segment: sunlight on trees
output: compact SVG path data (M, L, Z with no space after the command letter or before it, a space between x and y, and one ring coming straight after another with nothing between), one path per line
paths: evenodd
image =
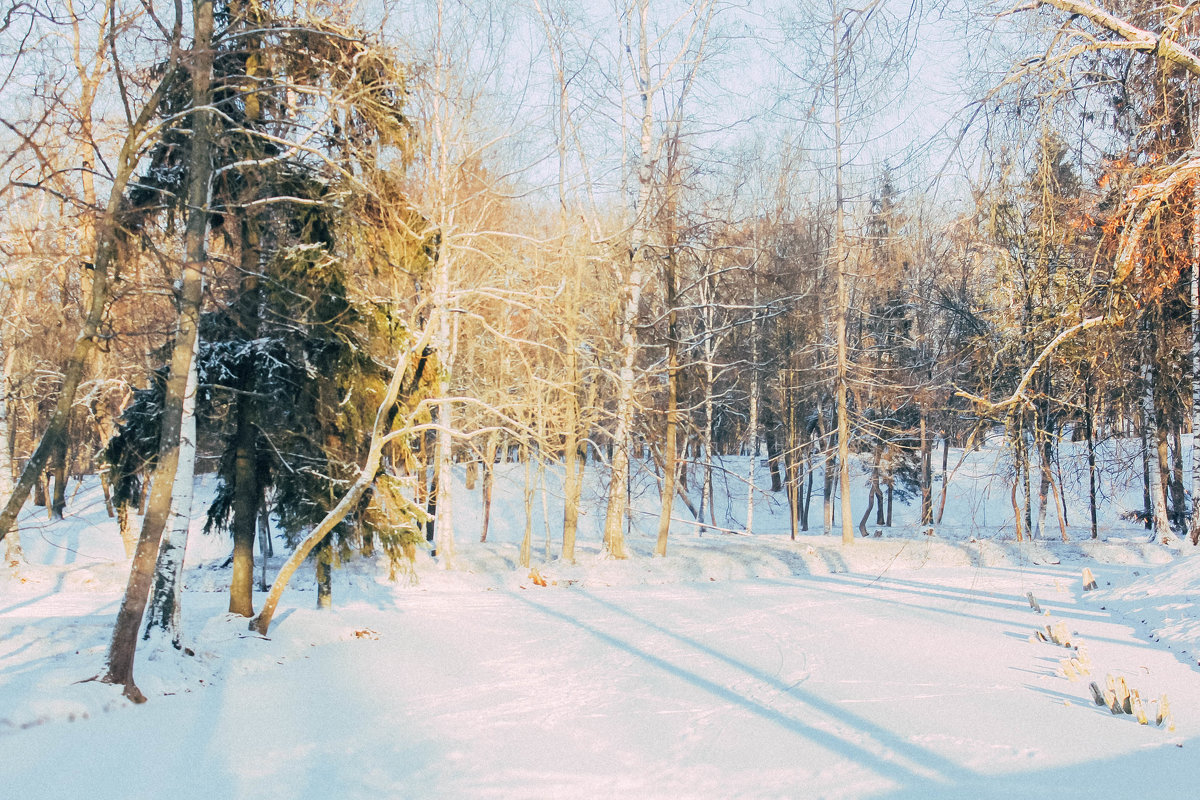
M1136 443L1145 506L1135 513L1156 541L1199 536L1200 465L1188 437L1200 422L1200 145L1197 137L1200 13L1194 6L1037 0L958 20L947 5L805 3L765 15L706 0L501 4L445 0L400 4L108 0L90 5L31 2L13 6L0 29L4 222L0 226L0 528L7 571L23 568L17 515L31 498L52 517L70 513L69 481L98 473L134 564L102 678L140 700L132 665L139 636L180 648L178 585L189 521L231 533L229 608L265 635L290 578L313 553L322 604L332 603L330 569L354 558L386 557L391 575L410 569L417 547L453 569L457 542L478 535L454 514L464 492L480 492L487 541L497 462L521 461L525 535L515 562L575 561L580 540L601 540L607 559L641 552L626 539L652 515L654 555L667 558L672 535L753 534L764 507L786 506L791 538L819 525L846 545L892 528L895 504L919 506L919 534L936 535L957 469L950 450L1004 441L994 480L1012 507L1014 539L1100 535L1096 446L1120 438ZM910 66L962 31L962 86L944 132L921 128L928 95ZM1067 506L1061 442L1086 441L1089 519L1072 519ZM218 486L210 508L191 503L193 475L211 472ZM584 476L603 477L604 497L584 495ZM273 574L274 530L288 553ZM267 602L254 616L255 567ZM729 456L749 457L749 471L725 469ZM562 498L561 526L548 512Z

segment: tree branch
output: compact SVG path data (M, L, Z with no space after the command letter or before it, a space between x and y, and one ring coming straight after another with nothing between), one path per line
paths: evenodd
M1150 53L1166 61L1180 66L1196 77L1200 77L1200 58L1188 48L1165 36L1158 36L1146 30L1139 28L1093 4L1079 0L1035 0L1014 10L1020 11L1049 6L1086 19L1094 25L1117 35L1129 42L1132 49Z

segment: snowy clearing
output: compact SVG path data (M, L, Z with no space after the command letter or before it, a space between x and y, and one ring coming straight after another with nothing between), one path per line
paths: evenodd
M629 561L603 561L595 535L581 537L579 564L537 559L543 588L515 563L523 516L519 490L497 495L499 523L484 545L472 541L472 498L465 491L454 570L421 555L415 578L388 583L385 564L352 562L336 572L333 612L313 610L310 572L289 589L269 641L248 634L244 619L225 616L225 541L195 535L190 550L183 624L194 655L138 660L137 679L152 701L129 707L115 687L81 681L99 670L127 571L114 525L82 494L76 515L50 526L28 514L21 530L31 565L0 585L0 733L7 751L4 796L124 798L630 797L1182 797L1200 787L1200 689L1194 595L1200 585L1200 562L1191 549L1146 545L1139 529L1111 530L1107 540L1017 543L1001 536L974 539L892 532L847 546L817 534L791 542L768 511L755 537L674 532L667 559L651 559L651 523L634 531ZM1087 683L1110 675L1139 691L1151 720L1147 726L1092 703ZM1034 632L1062 622L1079 651L1036 639ZM1164 692L1174 712L1174 731L1153 722ZM1084 594L1080 576L1087 565L1102 588ZM1075 677L1069 659L1083 660L1092 674Z

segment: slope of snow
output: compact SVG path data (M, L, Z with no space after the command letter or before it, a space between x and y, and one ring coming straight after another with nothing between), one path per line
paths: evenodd
M478 543L478 492L456 491L457 554L452 565L421 553L414 574L389 583L383 563L351 562L335 573L334 610L314 610L311 570L296 577L267 640L248 634L244 619L225 615L228 541L194 532L187 560L184 624L191 655L139 653L136 673L151 702L132 708L113 687L82 681L99 671L128 568L117 532L92 488L79 493L66 520L49 525L29 510L21 524L29 565L0 580L0 737L6 754L3 796L120 798L637 797L1179 797L1200 786L1200 689L1195 608L1200 562L1190 546L1148 544L1140 527L1109 518L1100 541L1072 526L1070 541L1013 542L1007 492L987 490L996 454L984 449L954 477L945 524L934 537L917 532L913 508L897 507L897 527L847 546L815 533L791 542L783 506L766 491L757 503L755 535L702 534L686 521L675 524L666 559L653 558L653 476L641 475L628 561L604 560L599 547L600 511L583 518L577 564L557 561L555 474L549 469L550 558L540 497L535 504L534 565L544 587L516 563L524 518L519 466L503 465L487 544ZM1145 725L1092 704L1087 683L1111 675L1139 691L1152 718L1164 692L1174 711L1174 728ZM716 524L736 530L745 494L732 479ZM1034 631L1062 622L1079 651L1039 640ZM1086 565L1102 588L1084 593L1079 575ZM1070 658L1082 658L1092 674L1076 677Z

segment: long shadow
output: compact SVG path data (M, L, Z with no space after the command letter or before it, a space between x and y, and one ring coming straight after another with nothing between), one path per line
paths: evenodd
M61 592L64 586L66 572L58 572L53 588L39 595L0 609L0 617L22 608L33 605ZM82 566L75 569L84 569ZM77 570L70 570L67 572L73 572Z
M1195 739L1175 742L1164 741L1155 746L1104 758L1050 767L1039 770L983 775L977 774L967 781L922 787L905 786L876 796L888 800L999 800L1077 797L1137 798L1178 798L1194 796L1195 792L1185 787L1195 785L1197 772L1194 756Z
M575 593L610 611L634 620L647 627L735 668L783 693L794 696L820 713L854 726L884 746L936 775L936 780L900 763L886 760L859 745L762 704L699 674L670 662L566 613L540 605L524 596L510 593L512 597L544 614L581 629L604 643L630 654L713 695L822 746L868 768L900 785L911 784L923 785L935 780L964 782L976 778L975 774L955 763L903 741L891 731L849 712L844 708L815 696L728 655L713 649L684 635L665 629L626 610L601 600L585 590L577 589Z
M1028 604L1027 598L1004 593L936 584L932 583L905 579L889 575L871 576L853 572L839 573L837 580L854 581L862 581L864 586L877 585L884 587L894 587L898 590L915 589L925 596L937 595L950 599L959 599L968 600L976 604L992 605L1001 608L1020 608ZM1037 598L1042 606L1059 615L1065 615L1083 618L1101 618L1108 616L1100 612L1074 606L1055 606L1052 601Z
M36 667L31 667L29 662L18 662L9 666L0 666L0 678L32 671ZM41 643L38 638L28 640L22 645L10 652L0 656L0 661L14 659L23 653L32 649L35 643ZM27 626L22 626L13 630L11 635L15 637L19 636ZM41 658L33 661L33 665L46 659Z
M863 580L863 587L875 585L897 591L913 590L922 596L935 597L952 601L963 601L982 606L987 606L1019 612L1029 607L1027 598L1009 594L961 588L901 579L887 576L866 580L864 576L852 573L838 578L845 581ZM1053 616L1084 620L1098 620L1107 619L1111 616L1105 612L1075 605L1061 605L1051 600L1036 598L1043 609Z
M874 597L858 593L857 598L890 606L901 606L926 612L985 622L1004 624L1005 620L938 606L884 597ZM842 588L865 589L864 576L848 574L836 576L811 575L804 578L805 582L828 583ZM1053 616L1066 619L1092 621L1112 620L1104 613L1072 613L1072 609L1055 609ZM1119 639L1089 634L1085 640L1140 647L1157 650L1152 644L1134 639ZM1014 600L1011 605L983 600L976 601L968 595L960 597L964 601L1019 612L1021 601ZM919 592L901 587L892 591L908 591L926 598L933 593L927 585L913 584L916 588L928 587ZM1033 615L1029 621L1031 631L1044 625L1047 618ZM775 579L761 578L757 582L791 588L792 584Z
M822 548L817 551L819 556L825 563L828 569L831 574L841 574L849 572L849 566L840 552L826 548Z

